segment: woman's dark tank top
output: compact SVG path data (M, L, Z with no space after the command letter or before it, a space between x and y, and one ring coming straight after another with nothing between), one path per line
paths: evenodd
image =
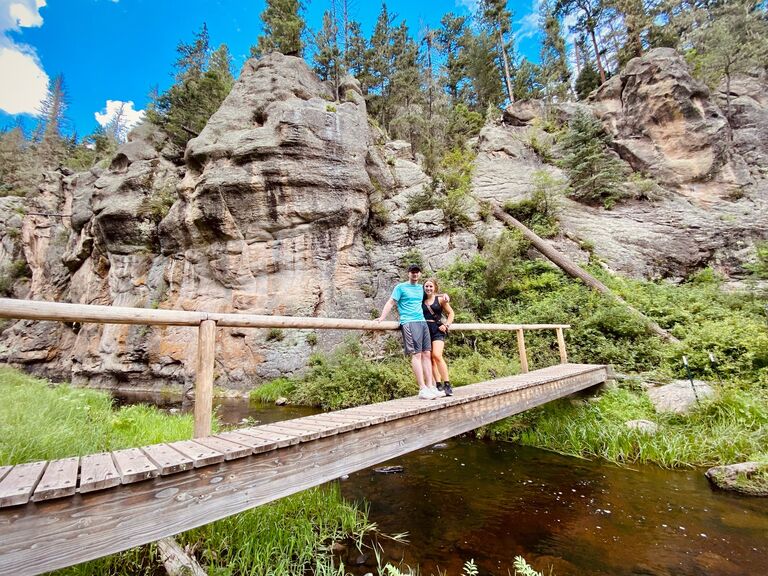
M437 295L434 299L433 303L429 306L422 300L422 309L425 319L428 321L441 322L443 312Z

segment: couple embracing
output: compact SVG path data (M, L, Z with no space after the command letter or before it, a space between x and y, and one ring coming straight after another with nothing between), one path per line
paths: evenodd
M419 399L431 399L452 395L447 366L443 357L444 340L455 315L450 305L448 296L437 293L438 286L434 279L428 279L423 285L419 283L421 276L421 269L419 265L413 264L408 267L409 282L397 284L377 321L384 320L396 304L398 310L405 354L411 356L411 366L419 386ZM447 317L445 322L441 321L444 313Z

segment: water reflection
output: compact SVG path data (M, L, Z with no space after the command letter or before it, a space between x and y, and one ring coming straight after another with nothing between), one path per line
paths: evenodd
M368 470L353 475L341 485L346 497L369 500L371 517L386 532L409 531L409 546L386 546L389 560L420 566L423 574L438 573L460 574L463 562L473 558L484 574L507 574L515 555L523 555L534 567L548 574L551 567L555 576L589 575L719 576L768 574L768 502L713 492L700 471L671 472L652 467L626 469L505 444L481 442L467 438L450 441L444 450L428 449L386 463L404 465L405 474L380 475Z
M345 497L370 503L370 518L385 533L409 532L408 545L382 540L385 560L420 567L421 574L460 575L464 561L474 559L483 575L508 575L515 555L522 555L538 570L560 576L768 576L768 500L742 497L712 490L700 470L671 472L652 467L621 468L507 444L483 442L466 437L449 440L442 449L428 448L376 466L403 465L403 474L376 474L372 468L351 475L340 484ZM216 399L218 418L233 425L246 418L263 424L317 413L313 409L254 404L238 399ZM119 403L149 402L166 409L181 408L181 398L143 394L119 397ZM367 564L350 568L355 574L376 573L374 555L369 551L359 560Z

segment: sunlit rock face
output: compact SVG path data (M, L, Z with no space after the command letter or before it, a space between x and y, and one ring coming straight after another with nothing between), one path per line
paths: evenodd
M641 57L632 59L619 74L601 86L590 98L593 109L613 137L615 150L637 171L651 175L661 183L700 203L706 203L731 195L752 182L743 158L731 154L731 129L723 111L713 100L707 87L693 78L683 57L673 48L654 49Z

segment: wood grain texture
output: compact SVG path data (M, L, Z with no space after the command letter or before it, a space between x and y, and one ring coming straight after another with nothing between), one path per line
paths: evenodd
M205 320L200 323L198 334L197 365L195 380L194 417L194 428L193 437L199 438L211 435L213 384L215 357L216 323L211 320Z
M15 466L8 472L0 483L0 506L11 506L28 502L47 465L46 461L39 461Z
M118 490L104 491L0 510L0 574L36 574L92 559L175 534L277 499L418 449L600 383L606 380L606 367L575 365L559 365L558 370L542 369L542 384L499 393L471 402L447 406L437 412L420 414L256 455L123 486Z
M166 444L159 444L142 447L141 450L155 464L162 475L172 474L193 468L194 466L194 461Z
M50 461L42 477L35 490L33 497L34 502L55 498L74 495L76 491L80 458L76 457Z
M157 476L159 473L158 467L138 448L132 448L116 451L112 453L114 462L121 479L121 483L126 484L148 479Z
M111 488L120 484L120 476L115 466L110 453L98 453L81 457L81 463L80 484L78 488L79 492L84 493Z

